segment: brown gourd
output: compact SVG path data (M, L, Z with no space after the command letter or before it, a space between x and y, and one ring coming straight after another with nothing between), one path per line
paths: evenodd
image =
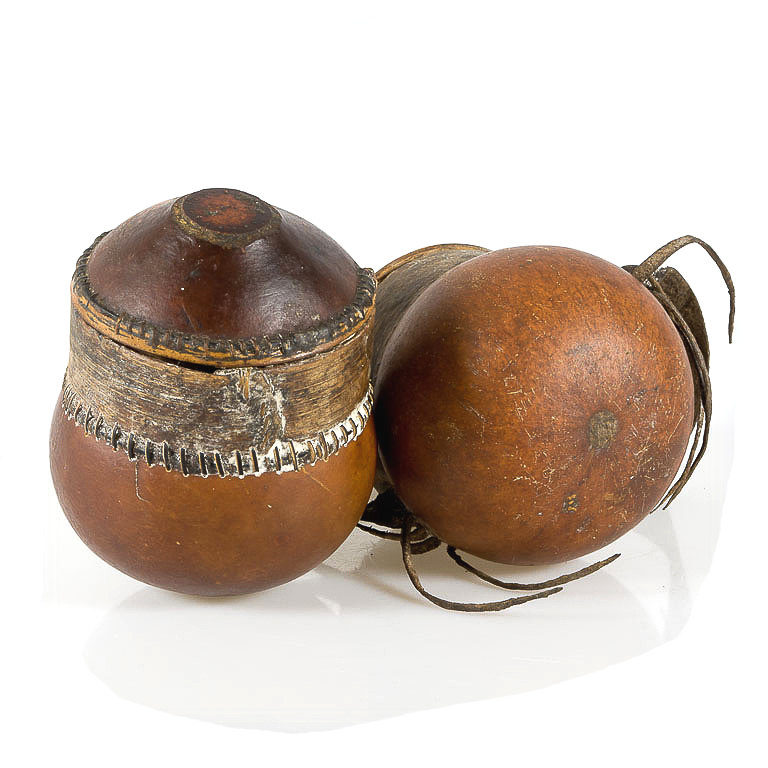
M371 492L376 456L369 375L374 279L370 270L361 270L341 247L314 226L251 195L232 189L207 189L151 207L98 238L78 261L72 284L70 360L51 429L50 454L53 479L64 512L83 541L108 563L139 580L164 588L201 595L230 595L265 589L300 576L331 554L355 526Z
M678 495L706 449L711 411L708 342L698 302L680 273L661 265L682 246L695 242L703 246L718 264L731 294L730 330L733 324L734 292L730 275L713 250L697 238L686 237L670 242L639 266L622 269L593 255L567 248L524 247L490 251L474 246L436 246L409 254L380 271L374 349L374 408L381 460L376 483L380 495L366 509L367 531L401 539L406 567L417 590L441 606L461 610L501 609L527 598L515 598L490 604L456 604L431 595L420 584L411 556L446 543L452 559L483 580L511 589L546 589L526 599L547 596L562 584L604 566L612 558L567 576L533 585L505 583L466 563L457 550L499 563L530 565L560 563L594 552L622 536L658 506Z

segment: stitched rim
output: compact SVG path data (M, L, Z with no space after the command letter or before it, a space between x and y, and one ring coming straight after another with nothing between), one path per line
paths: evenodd
M305 330L283 335L279 334L257 338L223 339L159 328L137 317L124 313L117 313L100 304L91 286L87 271L88 261L95 247L110 232L103 232L78 259L71 286L73 304L87 323L115 341L143 352L186 362L224 367L259 366L288 361L329 349L358 331L373 310L376 281L373 270L358 268L358 281L355 296L350 304L334 316Z
M379 284L387 277L401 267L413 261L419 260L424 255L432 252L471 251L476 251L478 255L489 252L490 249L484 247L467 244L459 244L452 243L427 246L408 253L394 260L386 265L376 272L375 277Z

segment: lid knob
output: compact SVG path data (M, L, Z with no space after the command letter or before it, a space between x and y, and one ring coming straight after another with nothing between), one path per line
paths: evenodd
M222 188L212 188L198 191L179 198L174 204L172 212L174 220L184 232L199 240L203 240L224 248L242 248L268 235L276 229L280 221L280 214L275 208L256 196L237 190Z

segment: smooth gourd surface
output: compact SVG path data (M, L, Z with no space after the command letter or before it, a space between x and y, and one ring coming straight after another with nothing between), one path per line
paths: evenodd
M81 539L108 563L138 580L171 590L206 596L232 595L258 591L285 583L309 571L329 556L353 530L372 488L376 452L373 426L370 421L360 437L326 461L294 471L243 477L185 477L182 473L128 459L126 455L84 433L57 404L51 432L51 466L54 483L64 512Z
M426 289L402 316L383 353L376 383L375 410L380 451L387 473L405 504L449 545L490 560L520 565L561 562L593 551L621 536L649 514L671 483L685 454L694 419L693 377L683 343L661 306L635 278L612 264L580 251L551 247L521 247L487 253L454 268Z

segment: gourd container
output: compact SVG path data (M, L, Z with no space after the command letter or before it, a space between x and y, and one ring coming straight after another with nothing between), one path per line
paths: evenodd
M105 561L142 582L181 592L214 596L252 592L284 583L305 573L331 554L353 529L369 499L377 454L371 416L370 362L375 280L371 271L360 268L336 242L308 222L242 191L210 188L151 207L98 238L78 260L71 286L70 357L52 424L50 444L51 470L62 509L80 538Z

